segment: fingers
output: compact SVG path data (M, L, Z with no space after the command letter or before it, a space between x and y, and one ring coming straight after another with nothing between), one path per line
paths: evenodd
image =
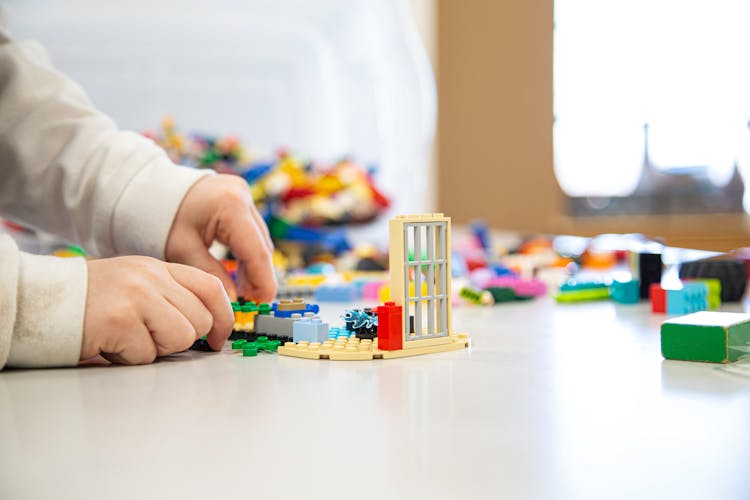
M236 300L237 296L236 286L231 277L222 264L211 255L206 247L197 234L192 236L193 240L185 245L192 250L186 252L180 263L182 263L201 269L219 278L227 293L231 300Z
M198 330L197 338L206 333L208 342L212 349L219 351L231 333L234 321L234 317L230 302L222 283L217 277L186 265L178 264L167 264L169 272L178 284L193 295L200 302L201 306L194 305L191 307L203 307L208 313L208 317L201 313L201 322L200 327L204 328L206 324L205 320L210 316L211 322L206 331ZM186 304L192 302L184 298L174 301L186 300ZM199 314L194 311L188 314Z
M199 336L193 326L185 315L165 299L150 301L144 308L144 323L150 333L156 348L157 357L187 350Z
M125 332L121 332L117 339L113 348L106 348L100 352L101 356L113 363L129 365L149 364L155 360L157 355L157 349L149 331L143 323L134 324Z
M247 210L226 221L227 244L239 261L238 276L240 283L240 292L247 297L262 302L266 302L272 300L276 292L276 279L273 271L272 254L272 246L270 246L270 237L267 241L267 229L261 219L259 227L253 216L251 210Z
M188 349L198 337L207 334L209 343L214 350L220 350L231 332L233 321L233 312L222 283L217 277L186 265L169 264L145 257L125 257L110 259L88 261L88 286L81 353L82 360L100 354L112 362L124 364L143 364L153 362L155 358Z
M272 254L274 250L274 246L272 242L268 228L265 222L255 206L251 200L249 210L252 218L255 222L256 226L260 229L266 245L267 250Z

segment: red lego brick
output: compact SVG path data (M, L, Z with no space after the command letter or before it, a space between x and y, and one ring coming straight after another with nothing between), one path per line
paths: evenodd
M667 295L666 290L663 289L659 283L651 283L649 290L649 294L653 313L666 313L666 297Z
M403 313L402 306L397 305L393 302L387 302L383 305L377 307L378 323L378 348L382 350L401 350L403 347Z

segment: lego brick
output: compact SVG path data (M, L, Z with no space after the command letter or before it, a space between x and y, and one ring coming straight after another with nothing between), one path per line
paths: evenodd
M555 296L555 300L559 303L571 303L588 301L610 299L610 293L608 287L603 288L596 288L565 291L561 291Z
M302 318L293 323L293 342L300 343L298 342L306 341L311 343L315 342L320 343L324 342L328 339L329 329L329 325L325 323L319 318L308 318Z
M456 334L444 344L428 345L412 349L405 349L393 351L385 351L378 348L378 339L372 340L366 339L362 340L350 335L348 339L343 337L335 341L329 340L323 343L313 343L303 342L298 344L289 342L277 348L280 355L309 359L327 359L335 361L359 361L377 359L388 359L465 349L469 346L469 336L464 334Z
M377 300L380 294L380 290L386 285L386 282L378 281L374 281L363 284L361 293L363 300Z
M515 294L519 297L535 297L544 296L547 292L547 286L543 281L536 279L525 280L511 275L504 275L495 277L487 282L485 288L488 289L495 287L500 288L510 288L514 290Z
M512 288L508 287L489 287L484 291L489 292L492 297L495 304L500 303L526 299L530 299L530 296L523 297L519 297Z
M710 310L717 310L721 305L721 280L714 278L700 278L696 279L690 279L686 281L696 281L705 283L707 287L707 308Z
M666 290L662 288L659 283L652 283L650 289L650 294L651 308L653 313L666 313Z
M353 333L359 338L367 338L372 339L377 336L378 317L375 311L369 308L363 309L354 309L346 310L341 318L345 321L346 328L349 332Z
M560 292L567 292L585 290L589 290L602 289L609 288L607 284L601 281L593 281L589 280L587 281L583 281L574 278L567 281L560 286Z
M459 296L467 301L476 305L490 305L494 303L493 298L491 293L485 291L479 290L469 287L462 287L459 292Z
M640 283L640 297L644 299L648 299L651 284L656 283L661 283L662 271L663 268L662 257L660 253L639 253L637 259L637 272L633 276L637 276Z
M706 310L708 306L707 297L707 287L705 283L699 282L686 282L681 289L675 290L666 290L666 309L668 314L687 314Z
M316 304L307 304L302 298L297 298L293 299L285 299L273 304L273 309L276 317L290 317L294 314L300 314L302 315L308 313L317 314L319 311L319 306Z
M403 308L393 302L386 302L385 304L377 307L378 325L377 337L380 349L390 351L395 350L399 350L403 348Z
M232 350L241 350L244 357L248 357L257 356L259 351L276 352L281 342L277 340L270 340L264 336L260 336L254 341L250 342L243 339L238 340L232 343Z
M640 300L640 283L636 280L632 280L624 281L614 280L610 289L610 295L613 301L623 304L637 304Z
M257 315L255 322L255 333L259 335L265 335L267 336L273 334L281 336L293 337L293 323L303 316L296 314L291 317L277 317L274 315ZM311 318L313 313L308 313Z
M360 294L355 286L347 283L348 284L325 284L318 287L314 293L314 299L318 302L353 302L359 298Z
M750 315L741 313L715 312L703 311L665 321L661 327L661 345L662 355L667 359L721 363L732 362L747 354L750 347Z

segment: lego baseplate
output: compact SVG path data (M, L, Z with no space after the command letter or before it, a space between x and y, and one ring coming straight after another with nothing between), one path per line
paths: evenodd
M335 340L330 339L322 343L299 342L301 343L287 342L278 348L278 354L293 357L309 359L322 359L354 361L378 359L390 359L464 349L469 347L470 339L468 334L457 334L451 337L451 342L443 344L426 346L416 348L387 351L378 349L377 338L373 340L366 339L362 340L353 335L349 337L341 337Z

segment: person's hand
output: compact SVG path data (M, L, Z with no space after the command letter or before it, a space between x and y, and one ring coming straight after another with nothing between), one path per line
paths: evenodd
M206 335L212 349L219 351L231 332L234 320L231 305L221 282L215 276L189 266L163 262L152 258L135 256L87 261L88 273L88 288L84 321L84 328L80 360L85 360L100 355L112 362L126 364L143 364L153 362L156 357L186 350L201 336Z
M236 300L237 290L230 276L221 263L209 253L208 249L215 240L228 246L238 261L237 273L239 284L239 293L249 300L268 302L275 296L277 286L272 263L273 245L267 228L256 208L245 180L234 175L217 175L205 177L192 186L184 198L176 216L169 234L165 250L167 260L197 267L220 278L231 298Z

